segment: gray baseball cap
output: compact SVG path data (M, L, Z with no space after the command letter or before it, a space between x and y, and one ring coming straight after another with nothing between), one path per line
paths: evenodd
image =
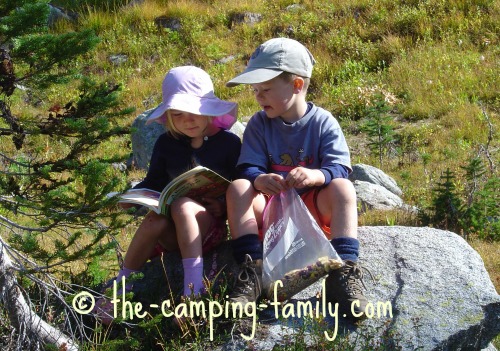
M252 54L245 70L233 79L226 83L226 86L231 87L241 84L252 84L261 83L272 79L284 72L295 74L300 76L310 78L312 74L313 65L315 64L314 58L307 48L296 40L285 38L273 38L260 45Z

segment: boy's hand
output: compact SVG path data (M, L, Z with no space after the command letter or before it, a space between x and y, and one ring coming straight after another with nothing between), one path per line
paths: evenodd
M275 195L287 189L288 187L283 177L280 175L272 173L267 174L262 174L257 177L254 182L254 188L264 193L271 195Z
M202 198L202 203L206 210L215 217L221 217L225 215L226 211L226 205L224 201L222 200L211 198Z
M303 167L296 167L288 173L286 179L286 183L288 187L301 188L307 187L320 186L324 184L325 180L325 176L320 170L316 169L310 169Z

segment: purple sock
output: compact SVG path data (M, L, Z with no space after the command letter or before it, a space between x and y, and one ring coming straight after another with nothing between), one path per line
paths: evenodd
M187 296L191 295L191 293L198 294L204 290L203 279L203 258L201 257L199 258L190 258L182 259L182 262L184 270L184 295ZM190 289L192 284L192 290Z

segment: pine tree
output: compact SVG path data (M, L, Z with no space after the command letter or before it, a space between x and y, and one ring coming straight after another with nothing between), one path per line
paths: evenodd
M500 203L500 194L498 190L500 187L500 178L494 176L486 180L483 179L487 171L485 166L480 158L476 157L471 160L467 166L462 167L466 172L465 176L468 182L468 199L462 210L463 215L461 217L460 222L466 234L477 234L480 238L485 239L500 240L500 208L498 204Z
M49 11L47 1L33 0L7 0L0 3L0 140L2 147L0 152L0 285L11 324L18 332L20 349L54 343L59 349L65 343L68 349L77 348L73 338L86 334L79 323L81 316L75 313L64 297L76 290L62 279L68 263L78 261L84 264L92 257L99 257L113 246L112 236L123 226L117 211L112 211L115 200L106 198L106 194L117 188L123 177L111 165L123 160L126 155L108 154L105 158L95 159L96 149L128 133L128 129L120 126L119 118L132 111L118 109L120 86L112 84L98 84L74 69L74 61L97 46L98 39L92 31L77 31L60 34L52 34L47 27ZM81 82L72 100L53 103L35 114L29 114L20 107L22 100L43 100L45 89L52 87L68 88L60 84L72 81L80 76ZM70 333L66 336L42 321L51 310L61 311L54 317L66 321L63 325ZM27 283L26 292L36 291L40 300L35 303L41 307L35 315L18 286L19 280ZM49 152L52 147L57 147L57 154Z
M367 120L364 124L362 128L368 135L369 139L368 145L373 154L379 158L379 166L382 167L383 162L383 158L387 153L389 147L395 140L395 135L393 127L391 123L391 118L388 114L390 108L386 103L382 95L378 93L373 100L373 106L369 107L368 110Z
M432 209L431 222L438 227L444 229L458 231L460 227L459 222L461 215L461 201L456 192L455 181L455 175L448 168L443 175L441 175L440 180L437 184L437 187L433 191L434 196L432 202L433 206Z

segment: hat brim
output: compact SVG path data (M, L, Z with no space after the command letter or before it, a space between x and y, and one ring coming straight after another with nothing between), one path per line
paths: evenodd
M275 69L263 68L256 68L254 69L246 70L225 84L228 87L232 87L236 86L240 84L256 84L265 82L270 80L280 75L284 71Z
M210 116L214 116L214 124L218 127L225 129L229 129L235 123L237 116L237 104L232 102L225 101L215 97L203 98L205 97L197 97L186 94L175 94L167 101L165 101L158 105L156 109L151 112L146 121L146 125L155 122L162 124L165 122L163 117L166 111L174 109L177 110L192 113L197 115Z

